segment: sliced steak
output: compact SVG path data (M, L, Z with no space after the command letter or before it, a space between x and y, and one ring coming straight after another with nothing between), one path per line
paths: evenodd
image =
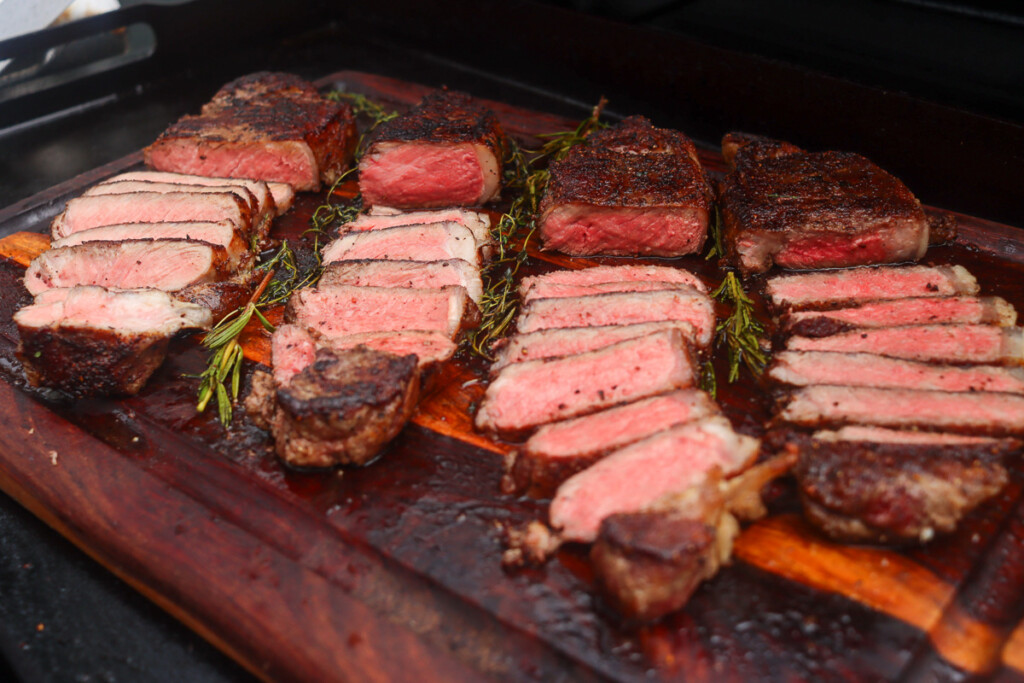
M253 219L249 204L231 192L211 193L179 192L135 192L125 194L90 196L81 197L69 200L64 212L56 217L51 226L51 235L55 240L81 231L103 226L128 223L184 222L232 222L248 235L252 235Z
M134 290L109 290L99 287L83 286L43 291L31 305L16 312L13 318L18 327L20 342L17 353L31 385L58 389L76 397L136 394L164 360L169 339L182 329L206 329L213 323L210 311L198 306L174 300L166 293L152 289Z
M470 231L465 227L452 223L415 226L397 227L365 232L348 233L330 244L323 250L323 262L327 265L336 261L362 260L442 261L452 259L461 259L479 268L481 261L478 244Z
M286 183L298 190L317 190L322 182L333 183L351 162L358 136L353 112L350 105L322 98L313 85L289 74L261 72L240 78L224 86L198 116L186 116L170 126L144 153L146 163L155 170L218 177L243 177Z
M647 119L637 116L625 120L615 128L591 134L586 143L573 147L564 159L552 163L550 181L541 205L538 226L544 248L577 256L620 255L676 256L699 252L705 241L711 204L711 192L692 142L679 131L654 128Z
M954 325L925 325L857 330L816 338L793 336L786 341L786 349L793 351L830 351L846 353L870 353L909 360L951 363L1005 364L1024 364L1024 329L1016 327L999 327L988 325Z
M212 186L237 185L245 188L255 196L259 206L259 214L281 215L291 207L294 199L294 192L289 185L282 183L268 183L264 181L242 178L223 178L156 171L131 171L109 178L103 184L136 181L191 186ZM282 201L278 202L279 197Z
M490 218L487 213L458 208L451 208L436 210L403 212L385 207L371 207L370 211L361 215L341 228L341 232L375 230L384 228L444 222L456 222L468 228L479 241L483 241L485 235L489 235L491 224Z
M844 441L871 442L891 444L907 444L941 446L950 446L1011 445L1012 440L981 436L977 436L939 432L923 432L915 430L897 430L879 427L858 425L849 425L836 430L824 430L813 433L813 439L820 441Z
M772 304L778 309L818 307L851 302L935 296L976 295L979 289L976 279L963 266L899 266L866 268L779 276L768 279L765 290Z
M378 126L373 133L370 144L359 165L359 185L365 203L401 208L419 208L481 205L496 197L500 190L503 153L505 142L504 135L494 114L464 94L441 89L425 97L420 104L404 115Z
M515 489L536 497L550 497L564 480L601 459L606 454L676 425L717 414L719 409L706 393L696 390L681 390L608 409L582 417L546 425L533 434L518 453L510 472Z
M626 281L588 285L556 284L544 284L532 287L524 296L522 301L524 305L539 299L552 299L589 296L606 293L629 292L661 291L666 290L684 290L693 289L688 285L654 281Z
M460 259L451 259L427 262L398 260L364 259L335 261L328 264L319 281L321 286L341 285L416 288L436 288L452 285L463 286L474 303L479 304L483 291L479 269L468 262Z
M713 301L706 295L691 288L672 290L600 294L592 296L534 300L522 310L517 322L517 330L523 334L551 328L591 327L610 325L626 325L650 322L676 321L690 323L695 329L697 346L704 349L709 345L714 332L715 318Z
M871 425L902 429L916 428L926 431L942 431L997 436L1020 434L1024 428L1024 396L1006 393L986 392L956 392L820 385L798 389L782 400L777 421L813 428L830 427L850 424Z
M870 353L844 353L809 351L784 351L774 354L767 376L774 382L791 386L838 385L901 388L961 392L989 391L1024 394L1024 368L995 366L963 366L941 365L890 358Z
M557 270L541 275L524 277L519 288L520 296L525 300L536 298L549 298L542 293L547 286L578 286L583 287L628 281L632 282L649 281L688 285L704 293L708 291L705 283L694 274L684 269L664 266L640 265L629 264L617 266L596 266L575 270Z
M960 323L965 324L988 324L1012 327L1017 321L1017 313L1013 306L1000 297L974 297L954 296L950 297L916 297L892 300L869 302L852 307L818 311L795 311L783 317L783 327L787 333L810 337L825 336L857 328L891 327L913 325Z
M563 540L588 543L596 539L601 522L611 514L636 512L646 508L665 495L682 492L703 482L712 468L718 468L727 475L741 470L752 463L759 449L759 440L737 434L724 417L713 417L671 428L612 453L592 466L576 474L561 485L551 503L549 515L552 527L561 531Z
M434 331L453 339L476 312L463 287L446 287L439 289L401 289L376 287L332 286L332 287L300 290L293 295L286 310L286 317L289 321L314 330L325 336L334 337L361 333L409 330Z
M176 292L192 285L218 281L230 275L230 265L224 248L192 240L140 240L119 242L89 242L73 246L48 250L32 261L26 272L24 284L31 294L36 295L47 289L91 285L123 289L149 287L169 292Z
M502 435L523 434L543 424L593 412L625 402L637 400L669 391L695 386L697 365L689 349L689 344L678 330L669 330L622 342L599 350L552 360L529 361L505 367L488 387L482 404L475 418L476 426L481 430Z
M678 329L690 343L695 343L695 330L689 323L669 321L628 325L615 325L580 328L552 328L505 338L499 343L495 361L491 366L491 374L497 373L507 365L533 360L563 357L595 350L623 341L640 337L663 330Z
M728 259L744 272L765 272L774 264L791 269L816 269L919 260L929 244L929 223L918 200L901 181L858 154L831 151L814 153L799 152L748 155L740 151L734 157L735 166L724 180L720 194L724 241Z

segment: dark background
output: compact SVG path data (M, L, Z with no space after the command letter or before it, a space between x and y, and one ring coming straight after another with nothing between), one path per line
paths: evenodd
M1024 199L1017 180L1024 156L1024 10L1015 2L946 2L942 0L695 0L690 2L587 0L564 2L335 3L198 0L180 5L136 6L117 16L83 22L89 30L67 27L52 40L40 35L0 45L0 58L16 57L15 67L34 72L34 80L13 80L10 71L0 74L0 209L144 146L178 116L195 111L225 81L255 69L286 69L313 78L344 69L362 70L434 85L446 84L486 97L578 118L602 95L608 96L611 116L645 113L659 125L678 127L710 147L728 130L741 129L785 138L809 147L859 150L903 178L924 202L1020 226ZM7 497L0 495L0 681L244 681L252 677L118 580ZM125 46L149 58L118 63ZM46 57L46 48L76 39ZM90 65L98 55L111 70ZM108 31L129 24L128 32Z

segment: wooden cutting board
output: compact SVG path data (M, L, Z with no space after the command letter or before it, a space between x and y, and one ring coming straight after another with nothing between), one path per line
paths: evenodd
M0 212L0 348L0 487L119 576L266 680L437 680L908 680L955 679L1024 680L1024 467L1015 462L1012 483L1000 497L966 520L956 533L923 547L897 550L829 544L804 524L790 483L776 484L769 495L771 516L743 531L732 564L699 590L684 610L644 629L621 624L594 592L585 548L567 547L545 568L506 573L500 565L502 527L546 517L546 503L499 493L504 454L514 447L474 434L469 414L483 393L484 365L464 357L446 368L410 424L378 461L364 468L316 473L293 472L279 464L264 433L251 426L240 409L234 427L226 433L210 414L195 415L196 374L205 363L194 338L175 341L168 360L140 395L129 399L74 402L26 387L13 353L18 339L10 315L28 299L20 284L23 267L49 243L43 233L68 196L140 160L133 154ZM977 275L984 293L1003 296L1024 311L1024 237L1015 229L961 216L962 234L955 246L931 250L928 259L961 263ZM419 99L425 87L360 73L340 72L322 81L404 108ZM747 377L742 384L718 387L727 414L742 431L757 433L768 411L764 392ZM507 131L531 147L537 134L570 128L573 122L492 102ZM274 227L277 235L309 248L308 218L324 196L308 194ZM266 333L253 327L245 336L246 355L255 362L267 360ZM534 254L529 273L583 264L557 255ZM717 282L722 275L698 256L669 261ZM708 151L703 161L720 172L721 158Z

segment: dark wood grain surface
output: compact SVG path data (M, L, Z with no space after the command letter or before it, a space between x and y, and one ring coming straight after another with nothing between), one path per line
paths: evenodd
M898 550L836 545L821 539L799 519L794 493L786 482L772 488L769 517L746 530L737 542L735 562L700 589L683 611L645 629L625 629L594 592L585 549L567 546L546 568L509 573L500 568L500 527L546 516L546 503L499 494L503 455L513 447L473 433L470 412L483 391L483 364L463 358L449 365L406 429L375 464L359 469L307 474L286 469L274 458L268 438L240 415L235 427L225 433L211 416L194 414L195 374L204 364L194 338L176 341L167 362L138 397L77 403L26 388L13 354L17 339L9 316L27 299L19 284L24 265L49 244L43 233L66 197L138 160L130 157L1 211L0 322L0 487L120 576L254 672L269 680L409 680L505 680L900 680L988 678L1002 680L1024 679L1024 500L1024 469L1017 462L1008 491L965 521L957 532L923 547ZM962 263L977 275L986 294L999 294L1024 311L1024 244L1013 229L963 216L959 243L929 252L929 259ZM324 82L405 107L425 91L417 85L346 71ZM739 429L756 434L768 412L764 395L754 382L719 388L726 412ZM508 132L530 145L538 133L564 129L573 122L493 103ZM276 226L277 234L310 247L302 233L322 196L306 195ZM245 336L246 357L265 363L268 351L266 334L253 327ZM562 256L534 253L529 272L576 265ZM692 257L672 261L715 281L721 278L711 263ZM706 165L720 171L721 159L708 151Z

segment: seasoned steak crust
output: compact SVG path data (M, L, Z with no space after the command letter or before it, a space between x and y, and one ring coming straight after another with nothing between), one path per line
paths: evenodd
M483 144L490 148L499 160L503 158L505 145L504 133L495 115L467 94L445 89L440 89L429 94L415 107L406 114L379 125L372 134L371 145L381 142L464 143L476 143Z

